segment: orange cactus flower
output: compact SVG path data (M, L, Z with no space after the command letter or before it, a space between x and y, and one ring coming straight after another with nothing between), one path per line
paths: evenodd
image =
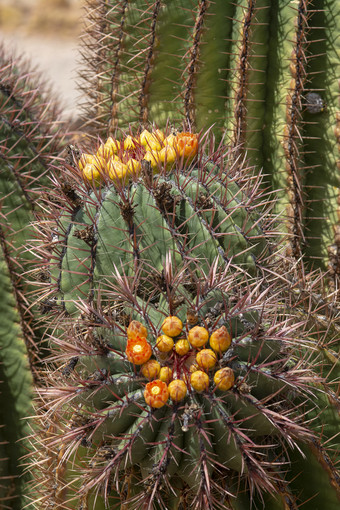
M127 346L125 352L127 356L128 360L136 365L141 365L147 362L150 358L152 354L152 350L151 345L147 342L145 338L141 337L142 338L136 337L138 338L128 338L127 342Z
M214 376L214 381L216 385L219 390L226 391L230 389L234 384L235 377L232 369L228 367L226 367L217 371Z
M172 400L176 402L180 401L184 399L187 393L187 387L184 381L180 379L176 379L172 381L171 381L168 387L169 394Z
M193 158L197 154L198 148L198 138L197 134L186 132L182 132L184 133L179 133L176 137L176 143L175 145L177 149L178 153L180 157L184 156L184 158Z
M135 320L134 320L132 321L131 321L127 329L127 334L128 338L133 338L142 337L147 338L147 330L139 321Z
M158 379L148 383L145 388L144 394L144 398L147 404L152 407L156 408L160 408L164 406L167 401L169 397L169 393L168 388L166 383Z

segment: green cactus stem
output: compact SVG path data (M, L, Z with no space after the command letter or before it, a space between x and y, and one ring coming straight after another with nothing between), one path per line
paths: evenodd
M1 426L0 505L15 510L21 510L25 504L24 499L27 477L22 477L22 462L18 460L28 452L28 442L22 440L31 433L27 423L27 417L32 415L33 380L38 381L38 362L41 355L38 344L44 329L39 322L38 316L34 316L32 305L35 300L36 287L29 286L26 280L31 278L30 270L36 275L40 274L36 264L30 265L33 258L29 250L33 232L31 225L39 210L37 203L38 184L47 183L48 168L52 161L55 161L61 140L56 123L57 117L55 108L44 101L26 65L17 59L8 58L1 47L0 52L0 203L1 215L0 219L1 309L0 356L0 420Z

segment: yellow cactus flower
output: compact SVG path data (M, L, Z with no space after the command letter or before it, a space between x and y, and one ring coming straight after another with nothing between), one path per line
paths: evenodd
M174 147L169 146L165 146L164 148L159 151L159 158L161 162L162 163L167 165L167 167L171 167L174 163L176 161L177 155L175 150Z
M112 158L109 163L108 167L109 171L109 175L110 179L115 180L117 180L125 178L128 174L128 169L127 165L122 163L120 160L114 159Z
M143 159L146 161L150 162L151 166L151 167L153 171L158 170L159 166L159 161L160 163L159 157L159 153L156 151L147 151L145 154Z
M141 163L138 161L132 158L128 160L126 164L127 165L129 174L133 175L137 175L140 173L141 167Z
M110 156L117 154L120 148L120 142L116 140L111 137L109 137L106 141L104 145L104 148L108 150Z
M164 145L166 146L175 147L176 145L176 136L173 134L169 134L164 140Z
M136 146L136 140L130 135L129 135L125 138L124 143L124 150L130 149L134 149Z
M145 131L144 129L140 135L139 141L140 139L140 144L146 147L148 146L148 142L152 136L152 135L149 131L145 129Z
M100 177L100 173L98 169L94 164L89 163L87 164L86 164L83 170L83 175L87 180L91 182L94 181L99 181Z
M98 160L93 154L83 153L80 158L78 162L78 167L79 165L80 170L84 170L84 169L87 164L91 164L95 165L98 161Z

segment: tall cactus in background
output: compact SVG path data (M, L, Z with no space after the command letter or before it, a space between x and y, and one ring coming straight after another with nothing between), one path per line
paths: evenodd
M121 1L89 2L89 46L85 53L87 64L92 50L92 73L87 69L85 91L89 93L92 106L86 117L89 127L103 136L129 124L137 126L155 122L162 127L169 117L175 124L184 120L187 125L199 129L212 125L218 140L224 135L227 141L247 154L250 163L266 175L265 184L278 191L278 210L285 217L287 230L291 235L291 252L298 258L305 252L313 264L328 270L335 280L338 272L339 230L338 204L339 198L338 162L339 150L340 5L332 0L241 0L234 2L222 0Z
M340 8L329 0L281 1L113 0L89 2L89 22L84 56L89 67L84 73L91 104L86 105L83 132L91 135L96 155L73 153L75 159L50 182L43 179L59 138L52 115L46 115L44 100L24 83L13 64L3 61L1 81L1 153L5 166L2 205L7 225L2 227L4 289L13 342L3 335L5 401L3 422L11 433L5 455L9 477L19 474L15 439L28 433L16 427L30 410L29 400L18 394L18 379L12 375L12 361L25 358L23 336L31 341L42 317L31 301L48 299L42 311L48 316L53 357L44 374L38 418L43 430L35 444L32 466L41 471L30 497L34 508L152 508L183 509L188 507L248 510L252 505L272 510L303 507L337 509L340 481L336 469L338 450L338 326L335 292L331 303L319 273L309 274L293 261L304 253L328 271L337 290L338 255L336 162L338 155L337 80ZM263 189L279 190L277 208L288 232L289 246L277 235L264 205L270 205L273 196L260 191L258 174L264 169ZM143 130L154 122L168 130L168 137ZM131 125L135 133L118 144L116 132ZM27 275L41 277L38 292L24 282ZM20 482L1 497L22 493ZM203 133L211 126L219 147ZM35 242L31 221L43 235ZM97 137L113 136L98 148ZM30 349L33 368L39 352ZM37 191L46 199L38 207ZM245 165L245 153L255 172ZM182 122L187 133L177 134ZM35 250L37 261L27 260ZM199 138L189 132L203 130Z
M1 427L0 461L0 505L4 508L21 510L25 503L24 499L26 478L18 477L23 473L18 461L28 450L28 442L21 441L30 431L26 418L32 414L33 379L36 383L39 378L39 363L42 353L39 343L43 330L32 304L36 301L36 287L27 284L27 278L43 279L43 275L35 263L31 274L33 257L28 250L32 235L31 223L38 212L37 191L43 182L47 182L48 168L60 150L62 140L57 122L57 112L49 100L42 96L41 85L32 81L32 74L20 59L7 58L2 48L0 54L0 206L1 210L0 225L1 302L0 351L0 420Z

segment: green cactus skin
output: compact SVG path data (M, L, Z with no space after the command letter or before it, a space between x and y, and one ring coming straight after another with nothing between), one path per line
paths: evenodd
M126 187L107 182L96 188L84 183L79 173L70 167L64 173L77 198L72 201L55 179L59 203L50 219L50 234L42 242L43 254L55 240L49 263L56 305L50 316L59 329L52 339L57 363L50 368L50 385L42 392L48 411L42 417L44 428L54 430L42 445L47 445L51 466L43 475L48 489L40 487L43 500L53 508L97 508L96 503L85 502L93 494L102 494L109 508L144 509L169 509L196 508L248 510L255 504L270 510L296 509L303 504L306 509L337 509L339 502L339 478L335 469L336 432L340 421L334 407L327 405L325 421L317 410L336 395L318 373L321 356L314 353L318 343L328 352L326 336L314 327L312 309L306 314L302 299L292 299L291 289L284 274L289 263L275 246L279 242L269 215L261 210L263 199L259 180L246 178L248 172L233 164L233 151L221 158L221 151L210 154L208 141L201 146L195 163L153 176L144 168L144 175ZM143 391L147 381L125 355L127 326L132 319L141 321L147 328L154 355L164 364L155 347L164 317L176 314L190 330L192 314L211 331L223 324L233 333L232 347L219 360L218 368L229 365L235 373L236 383L231 391L218 392L210 380L209 390L199 394L191 389L184 401L175 403L170 400L161 409L152 409L144 402ZM320 483L309 488L298 474L310 467ZM295 272L293 265L288 267L293 281ZM48 190L48 201L54 193ZM303 317L297 321L299 309Z
M23 468L19 459L29 451L28 441L22 441L31 432L27 422L27 417L32 415L33 380L37 382L40 356L38 344L44 330L39 323L38 316L34 316L32 304L35 300L36 287L29 286L26 282L30 271L38 272L36 262L33 268L30 264L33 258L29 251L33 233L31 225L38 211L37 196L38 184L46 183L48 167L57 154L57 148L61 140L55 124L57 119L56 110L44 101L26 65L21 61L8 58L1 47L0 52L0 199L1 217L0 222L1 308L0 355L0 413L1 435L0 490L0 507L20 510L28 503L24 497L27 490L26 482L29 476L22 476Z
M89 1L89 47L84 50L87 64L90 60L91 66L85 74L84 90L90 94L90 108L85 119L89 127L104 137L129 124L137 126L155 122L162 128L169 117L177 125L183 121L199 130L212 124L218 141L223 136L243 154L246 150L250 164L267 176L264 183L278 194L277 212L283 215L287 231L291 234L291 253L298 258L304 253L312 264L327 269L336 282L338 269L338 230L339 98L338 77L340 73L339 51L340 37L340 7L331 0L241 0L235 1L219 0L129 1L106 2L99 10L96 2ZM321 110L308 105L309 93L318 94L324 106Z

